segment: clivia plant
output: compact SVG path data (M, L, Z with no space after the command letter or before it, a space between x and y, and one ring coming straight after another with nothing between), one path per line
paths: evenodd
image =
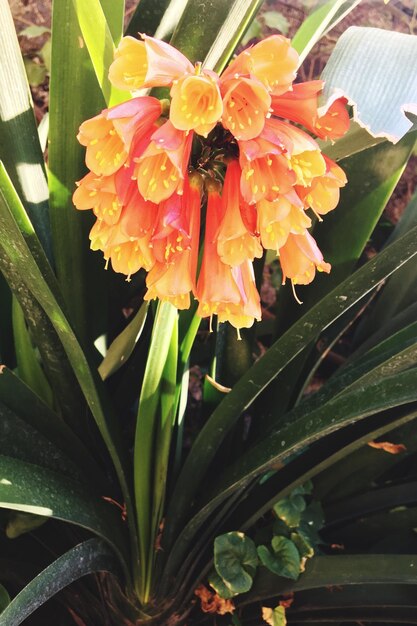
M0 50L0 257L2 304L0 327L0 496L2 531L0 626L53 621L66 625L244 623L416 623L416 510L414 461L417 450L416 289L417 218L415 198L373 257L363 252L412 152L416 139L412 115L417 109L417 93L411 68L417 56L416 36L353 26L341 36L320 79L298 83L297 72L314 44L360 3L332 0L311 12L291 41L278 33L234 51L262 2L252 0L167 2L142 0L123 34L124 2L64 0L53 3L49 117L37 130L8 2L0 0L2 43ZM189 396L190 374L199 377L200 402ZM262 294L267 278L275 295L268 308Z

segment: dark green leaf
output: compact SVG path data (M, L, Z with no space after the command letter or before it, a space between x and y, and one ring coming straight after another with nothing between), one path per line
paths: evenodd
M146 34L153 37L161 23L164 15L168 8L173 9L177 3L176 0L160 0L156 3L155 0L141 0L137 6L126 29L125 35L136 36L140 33ZM168 28L168 32L162 32L157 35L159 39L166 39L167 36L171 36L174 28L178 21L182 6L178 6L175 15L177 21L173 24L172 29Z
M171 542L177 531L179 522L183 519L198 487L199 483L221 442L236 422L242 412L247 409L264 388L324 329L347 310L385 278L417 253L415 243L417 227L402 238L387 248L345 281L309 311L286 333L272 346L260 360L251 367L219 405L199 434L188 457L178 481L173 497L174 509L170 515L171 527L168 531Z
M60 557L44 570L20 592L0 615L0 626L18 626L33 612L66 586L88 574L105 571L118 575L119 571L117 559L106 543L98 539L91 539L73 548Z
M300 555L293 541L282 536L274 536L271 543L272 551L265 546L259 546L257 549L259 557L263 565L276 575L295 580L299 577L301 564Z
M258 563L258 559L255 545L250 538L239 532L230 532L215 538L214 546L214 565L217 573L231 593L234 595L247 592L251 587Z
M417 565L417 559L415 555L368 555L318 556L312 559L307 563L305 571L296 582L278 580L267 570L261 568L252 589L238 604L242 605L292 592L331 586L358 585L369 583L376 584L388 583L417 585L417 579L415 572Z
M171 43L179 49L193 62L204 61L205 67L220 72L231 56L240 38L250 23L262 3L262 0L234 0L228 4L222 0L212 0L202 3L198 0L189 0L172 38Z
M55 473L48 469L5 456L0 456L0 507L42 516L48 518L55 518L81 526L102 537L114 546L122 560L126 557L126 549L120 513L114 505L105 502L102 498L98 497L84 486L60 474Z
M10 597L5 588L0 583L0 614L10 603Z

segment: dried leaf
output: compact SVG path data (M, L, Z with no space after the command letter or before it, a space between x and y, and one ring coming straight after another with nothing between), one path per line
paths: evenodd
M195 595L200 598L201 606L201 610L206 613L215 613L221 615L228 613L233 613L235 609L233 602L229 599L223 599L218 594L211 591L203 585L199 585L194 592Z
M378 442L372 441L368 442L368 446L376 449L380 449L390 454L399 454L408 450L404 444L395 444L388 442Z

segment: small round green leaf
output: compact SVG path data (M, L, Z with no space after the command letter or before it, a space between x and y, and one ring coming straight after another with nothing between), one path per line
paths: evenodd
M295 527L299 525L302 513L306 507L305 501L302 495L298 494L294 494L277 502L273 508L276 515L290 527Z
M272 552L265 546L259 546L257 550L261 563L272 572L280 576L296 580L300 573L300 563L301 565L300 555L294 543L285 537L281 536L277 536L272 539Z
M214 569L209 576L208 581L210 585L220 597L224 599L228 599L232 598L235 594L228 588L222 579Z
M214 563L216 571L226 586L234 595L247 592L251 587L258 563L258 558L256 548L253 541L240 532L230 532L216 538L214 544Z

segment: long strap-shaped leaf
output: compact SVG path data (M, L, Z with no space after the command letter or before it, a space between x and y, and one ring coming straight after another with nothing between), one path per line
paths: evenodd
M203 3L199 0L189 0L177 28L172 37L171 43L183 52L192 62L203 61L206 67L220 72L232 54L239 40L249 23L251 19L262 4L261 0L235 0L231 2L224 2L224 0L212 0Z
M73 0L74 6L79 22L81 32L89 52L96 76L105 100L108 105L114 105L129 98L128 92L121 91L112 86L108 78L108 70L110 65L113 61L115 45L110 27L108 23L102 6L99 0L91 0L87 3L82 0ZM117 44L122 30L117 28L116 38L115 39Z
M299 53L302 62L321 37L335 26L359 4L360 0L329 0L307 17L293 38L292 44Z
M99 539L91 539L73 548L57 559L28 584L12 601L0 615L0 626L17 626L21 623L38 608L65 587L86 575L96 572L106 571L118 575L120 570L117 559L114 553L105 542Z
M48 193L43 156L37 131L30 91L8 0L0 0L0 14L1 34L0 59L0 159L4 161L15 186L19 191L26 209L29 213L37 233L49 257L52 255L48 208Z
M276 377L278 373L300 353L304 347L332 322L378 284L417 253L417 226L369 262L317 304L274 344L260 360L252 366L215 410L197 438L180 475L172 499L171 522L166 539L170 543L176 534L178 526L186 515L201 480L220 445L243 411L248 408L265 387Z
M243 605L290 592L332 586L391 583L392 584L406 584L417 585L417 559L415 555L350 555L338 556L316 556L307 563L306 570L297 581L284 580L273 575L265 568L261 568L256 578L252 590L243 596L238 605Z
M414 368L366 388L353 391L285 426L270 433L242 457L222 475L206 498L205 503L184 529L173 549L165 574L167 578L172 575L182 561L190 543L204 521L225 499L238 490L247 487L253 480L274 467L278 467L293 454L343 427L390 408L412 403L417 401L417 369Z
M117 552L122 563L126 558L126 548L122 530L121 517L116 507L107 503L79 483L49 469L6 456L0 455L0 508L10 509L58 519L81 526L100 536L112 545Z
M30 231L30 223L4 168L0 169L0 226L7 235L3 237L0 244L5 254L10 260L26 285L28 292L32 293L44 310L55 330L63 346L73 370L112 459L123 493L128 511L132 511L129 487L124 466L127 456L123 454L123 445L114 417L105 399L104 386L90 359L82 348L62 308L45 280L37 262L30 251L13 215L22 216L26 230ZM136 542L134 538L134 526L132 522L129 527L132 533L132 548L136 550Z

